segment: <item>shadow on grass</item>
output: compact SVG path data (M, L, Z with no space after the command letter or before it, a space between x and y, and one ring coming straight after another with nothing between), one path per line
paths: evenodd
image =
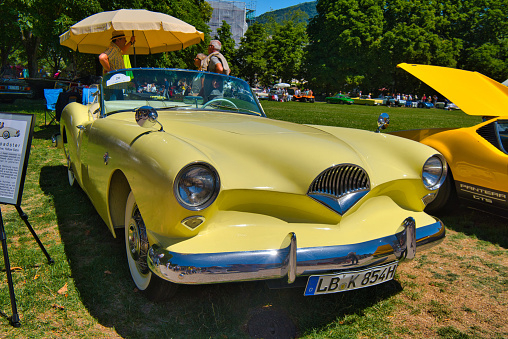
M461 204L456 206L454 209L445 213L436 215L438 217L444 222L447 227L455 231L464 233L469 236L473 236L481 240L496 244L504 248L508 248L508 227L506 227L508 219L481 211L469 208Z
M67 175L65 166L48 166L41 169L40 186L46 195L53 197L59 229L74 280L83 303L93 317L103 326L112 327L123 337L221 337L247 337L255 331L262 331L263 338L291 337L283 333L296 330L299 335L324 330L337 319L346 315L362 314L366 308L401 291L401 286L395 281L351 292L312 297L303 297L303 288L269 290L263 282L251 282L193 286L182 286L172 301L161 303L150 302L137 291L131 279L125 256L123 232L119 232L118 239L114 239L83 191L78 187L70 187L67 183Z

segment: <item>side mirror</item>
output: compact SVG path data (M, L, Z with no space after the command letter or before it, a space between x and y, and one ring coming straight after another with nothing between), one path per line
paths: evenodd
M137 123L142 127L153 127L156 123L160 125L161 126L160 131L163 131L163 127L158 120L158 114L156 110L152 107L150 106L144 106L137 108L135 111L135 118Z
M379 134L380 130L385 129L389 126L390 120L388 113L381 113L377 121L378 127L376 131L377 134L378 132Z

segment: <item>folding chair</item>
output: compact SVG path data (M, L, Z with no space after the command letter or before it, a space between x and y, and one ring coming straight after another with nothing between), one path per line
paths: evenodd
M58 97L63 90L63 89L59 88L61 89L44 89L44 94L46 101L45 121L45 125L46 123L46 114L47 116L48 114L51 119L50 124L56 119L55 113L56 105L58 98Z
M90 88L84 88L83 90L82 99L82 103L85 105L92 103L96 101L96 94L95 94L98 90L98 88L92 88L94 87Z

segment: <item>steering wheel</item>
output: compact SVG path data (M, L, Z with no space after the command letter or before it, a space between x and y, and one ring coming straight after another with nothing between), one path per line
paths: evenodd
M208 106L215 102L217 102L222 101L227 103L231 105L234 109L238 110L238 108L234 103L227 99L221 98L217 98L209 101L204 104L203 105L201 108L204 109Z

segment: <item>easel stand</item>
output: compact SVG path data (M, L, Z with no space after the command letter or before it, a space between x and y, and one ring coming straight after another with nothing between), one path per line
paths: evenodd
M19 315L17 311L17 306L15 296L10 263L8 252L7 243L7 239L2 216L1 209L0 207L0 240L2 243L2 247L4 258L5 267L7 275L8 284L12 310L12 316L10 319L11 325L14 327L20 327ZM28 217L17 204L16 209L19 215L26 225L35 239L48 260L48 264L53 264L54 260L50 256L29 222Z

